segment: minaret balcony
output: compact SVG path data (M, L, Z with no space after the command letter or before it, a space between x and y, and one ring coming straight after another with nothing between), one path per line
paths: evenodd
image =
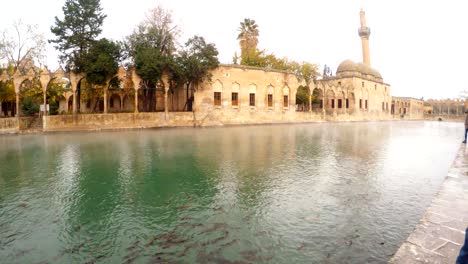
M369 27L361 27L358 29L358 33L360 37L369 37L371 32Z

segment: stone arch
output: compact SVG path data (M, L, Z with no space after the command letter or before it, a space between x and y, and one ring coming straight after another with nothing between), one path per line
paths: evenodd
M212 84L213 94L212 93L213 98L213 104L216 106L221 106L222 104L222 96L223 86L222 82L218 79Z
M312 109L313 111L317 110L321 110L323 107L323 89L317 87L312 90Z
M49 110L51 111L48 113L52 115L57 114L64 113L68 112L67 100L66 93L72 93L71 86L71 81L63 75L58 76L53 76L47 84L46 91L46 103L49 104ZM58 95L56 98L50 95Z
M267 94L269 94L273 95L274 93L274 86L272 86L271 84L267 86Z
M67 109L69 113L73 112L73 101L74 95L71 95L68 99Z
M382 111L384 112L388 112L388 97L385 91L383 91L382 94L382 103L383 103L382 107Z
M290 92L290 88L286 85L282 90L282 102L283 108L289 108L291 99Z
M337 89L335 95L335 108L340 111L345 109L346 107L345 97L345 92L341 89Z
M367 88L363 88L362 91L362 102L360 102L360 106L362 107L359 107L363 110L365 110L369 109L369 92Z
M328 89L326 90L325 99L325 109L328 113L332 113L336 107L335 100L335 92L333 88L332 89Z
M136 111L135 110L135 91L136 90L132 89L127 92L127 93L123 95L122 102L122 107L121 111L128 112Z
M18 89L19 100L18 101L18 112L20 116L27 115L31 116L39 113L39 106L42 102L43 90L38 79L32 79L26 78L21 80L17 89Z
M253 83L249 85L249 93L256 93L257 89L257 88L256 84Z
M5 77L1 79L0 80L0 85L3 86L3 98L4 100L0 102L0 117L14 117L16 114L16 92L13 80L9 79L7 78L9 77ZM2 75L6 75L5 70Z
M274 106L274 93L275 87L273 85L269 84L267 87L267 93L266 104L268 108L273 108Z
M104 113L104 94L108 87L101 87L90 85L87 81L85 77L81 77L77 83L76 93L77 97L77 109L81 112L100 113Z
M34 84L32 80L29 79L25 79L21 81L18 87L18 93L21 95L23 95L28 92L32 89Z
M256 95L257 91L257 87L256 84L253 83L249 85L249 90L248 88L249 94L249 106L251 106L252 107L257 105L256 101L257 101Z
M57 98L58 104L58 108L57 110L58 114L63 114L68 112L67 97L63 94Z
M347 100L347 105L348 113L352 114L355 110L356 101L356 97L354 92L350 92L348 95Z
M76 97L75 102L76 100L76 111L79 112L77 113L82 112L82 94L83 90L86 90L86 88L81 86L84 86L84 83L85 77L78 77L75 89L76 89L75 93Z
M239 93L240 89L240 87L239 83L235 82L232 84L232 92L235 93Z
M234 107L238 107L240 103L240 84L236 82L233 82L231 88L231 105Z
M223 84L222 83L218 78L212 85L213 92L222 92L223 88Z
M109 98L109 112L121 112L122 108L122 99L120 95L121 94L113 93L112 93Z
M110 90L114 90L123 89L123 79L119 78L119 76L115 76L111 78L108 85L108 89Z

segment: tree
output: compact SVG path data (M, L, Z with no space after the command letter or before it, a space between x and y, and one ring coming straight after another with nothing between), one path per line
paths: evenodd
M143 103L142 107L144 111L154 111L156 107L155 100L157 84L161 82L163 74L167 72L171 72L175 64L176 40L179 36L180 32L177 25L174 25L171 13L158 6L157 8L150 10L145 19L134 31L131 35L127 37L125 42L127 56L133 64L137 73L142 79L142 83Z
M308 87L307 89L306 87L302 85L298 87L296 97L296 104L304 106L304 105L308 103L309 95Z
M12 81L11 80L9 81L1 81L0 84L0 103L3 102L15 102L15 89Z
M118 69L118 64L121 58L121 47L119 43L108 40L103 38L92 45L89 50L85 57L86 61L84 65L83 69L86 74L86 79L89 84L100 85L104 85L117 73Z
M102 32L101 28L106 15L102 13L102 9L100 6L100 0L66 0L62 9L65 17L62 20L55 16L55 26L51 26L51 31L57 38L48 41L54 43L56 48L61 52L60 59L62 63L65 63L68 70L73 70L76 72L83 72L86 64L86 56L88 51L95 41L96 37Z
M186 90L186 96L187 100L186 105L188 111L192 111L192 102L189 97L189 91L191 87L194 91L196 86L205 80L210 80L211 76L211 70L215 69L219 65L218 52L214 44L211 43L207 44L203 37L198 36L194 36L186 42L185 49L181 51L179 56L177 59L178 65L178 69L174 70L176 83L181 84L181 83L185 84Z
M15 70L17 70L22 74L26 74L30 69L35 70L34 65L42 65L43 63L45 48L45 41L43 35L38 32L38 26L26 24L19 20L14 22L9 30L3 30L0 41L0 61L13 66Z
M237 39L239 42L241 49L241 64L245 64L245 61L248 61L250 57L254 56L257 51L258 40L259 32L258 26L254 20L249 18L245 18L243 22L240 23L240 27L238 29L239 33Z
M316 81L318 76L319 76L318 69L318 65L305 62L301 63L303 64L296 64L293 66L294 72L298 81L306 83L304 87L308 90L307 91L309 99L309 110L312 110L312 90L310 86L311 84L312 83Z

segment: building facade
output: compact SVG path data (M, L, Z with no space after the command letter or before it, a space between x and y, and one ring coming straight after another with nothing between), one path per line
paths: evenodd
M392 116L396 118L400 117L406 119L423 119L425 110L424 103L423 99L419 99L408 97L393 97L392 101L391 112Z

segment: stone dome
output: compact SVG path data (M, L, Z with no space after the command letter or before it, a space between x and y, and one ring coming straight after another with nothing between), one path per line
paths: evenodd
M363 63L356 63L350 60L344 60L338 67L336 73L337 74L348 72L357 72L362 74L369 75L373 76L375 78L382 79L382 77L380 73L376 70Z

